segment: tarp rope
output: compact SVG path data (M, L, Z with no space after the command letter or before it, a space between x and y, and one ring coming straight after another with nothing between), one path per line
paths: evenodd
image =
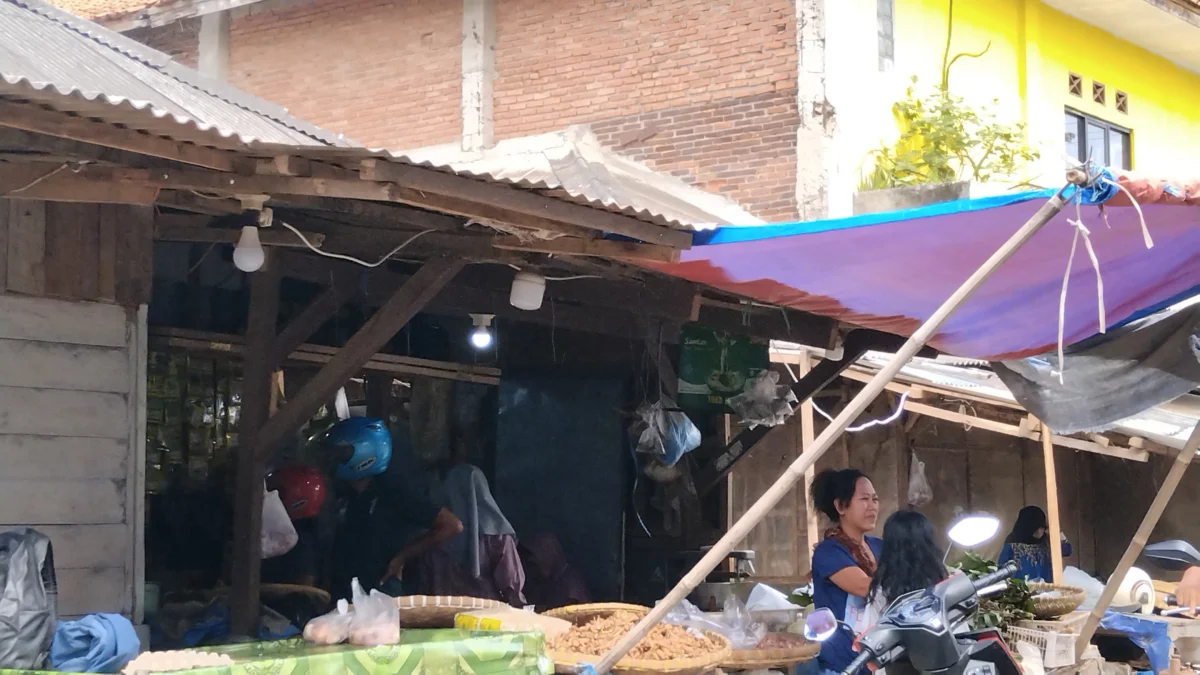
M1054 372L1062 385L1065 368L1064 340L1065 324L1065 314L1068 285L1078 244L1081 238L1095 272L1097 288L1099 333L1106 333L1107 327L1103 282L1099 261L1090 239L1090 230L1083 224L1082 205L1098 206L1105 225L1109 227L1104 203L1121 191L1127 195L1137 212L1145 246L1148 250L1154 246L1140 206L1130 193L1106 167L1094 173L1089 171L1089 181L1085 187L1078 188L1069 197L1075 204L1077 218L1066 221L1075 229L1061 288L1058 321L1057 348L1058 364Z

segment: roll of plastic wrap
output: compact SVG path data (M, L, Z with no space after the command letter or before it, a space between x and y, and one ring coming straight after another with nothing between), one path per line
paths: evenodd
M1146 614L1152 613L1154 607L1155 593L1151 578L1147 573L1139 568L1133 567L1128 572L1123 579L1111 604L1114 609L1123 608L1129 608L1134 611Z

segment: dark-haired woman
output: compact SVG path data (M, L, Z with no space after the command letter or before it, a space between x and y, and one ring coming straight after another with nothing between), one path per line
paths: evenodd
M932 586L947 578L948 571L942 560L943 553L937 545L932 524L927 517L917 511L903 510L891 515L884 524L882 550L870 587L868 599L875 608L882 611L888 603L906 593Z
M1052 579L1052 566L1048 533L1048 520L1044 511L1039 507L1030 505L1021 509L1000 553L998 564L1003 565L1011 560L1016 560L1020 566L1020 570L1014 577L1035 581L1047 581ZM1070 556L1073 546L1064 538L1061 544L1063 557Z
M812 486L814 507L830 518L832 526L825 531L823 539L814 549L812 574L815 606L829 608L838 620L845 622L857 635L873 621L866 599L882 548L882 540L867 534L876 527L879 509L879 499L869 479L860 471L852 469L822 471L816 477ZM822 670L839 673L855 659L850 632L841 629L822 645L819 660Z

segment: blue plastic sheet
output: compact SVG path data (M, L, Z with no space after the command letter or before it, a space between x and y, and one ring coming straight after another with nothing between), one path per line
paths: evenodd
M116 673L137 656L140 649L140 643L131 621L118 614L92 614L75 621L59 621L49 652L49 661L54 670L64 672L101 673Z
M1172 644L1167 632L1169 626L1164 622L1106 610L1099 625L1103 628L1123 633L1146 652L1153 671L1160 674L1169 668Z

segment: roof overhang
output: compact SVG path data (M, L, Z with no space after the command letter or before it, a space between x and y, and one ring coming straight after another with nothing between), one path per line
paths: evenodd
M1110 33L1193 72L1200 73L1200 4L1192 0L1041 0L1048 6Z

